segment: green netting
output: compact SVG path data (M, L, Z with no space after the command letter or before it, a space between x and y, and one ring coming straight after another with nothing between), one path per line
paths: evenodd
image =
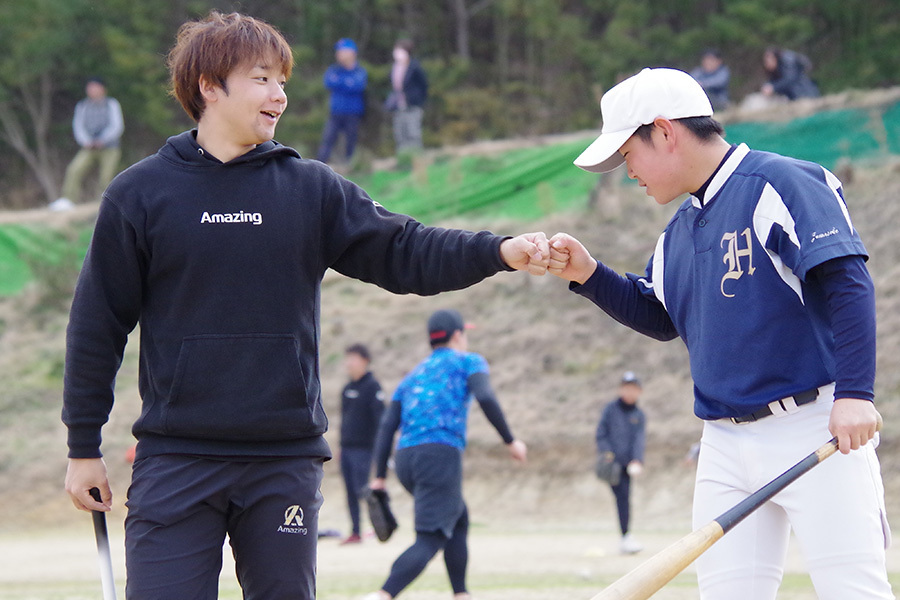
M574 177L572 162L585 145L580 142L551 145L512 151L495 156L446 157L435 161L425 169L415 169L410 173L383 172L374 174L371 179L359 181L372 197L391 210L412 215L426 222L468 213L493 216L506 215L529 219L583 202L595 179L590 177Z
M509 217L529 221L548 214L583 206L598 178L573 166L572 161L593 140L588 139L510 151L493 156L440 157L425 167L417 166L410 171L381 171L357 180L373 198L391 210L409 214L424 222L433 222L460 215L479 217ZM746 142L751 148L771 151L817 162L832 169L842 157L857 161L900 153L900 102L887 107L828 111L791 121L775 123L747 122L727 125L726 137L730 142ZM0 295L17 294L34 276L30 265L55 265L72 257L83 259L91 231L86 227L73 243L60 233L48 228L2 225L0 229ZM624 177L624 169L613 176Z
M577 142L512 151L496 157L444 158L427 167L411 172L383 172L359 181L374 198L392 210L409 214L428 222L455 215L504 216L530 220L545 214L584 204L597 178L574 167L572 161L592 140L587 138ZM832 169L843 157L855 161L900 153L900 102L887 107L827 111L786 122L747 122L730 124L725 128L728 141L748 144L751 148L765 150L816 162ZM625 177L624 170L613 176Z
M818 113L805 118L782 123L739 123L727 125L726 136L729 141L747 143L751 148L765 150L816 162L832 169L840 159L859 160L898 152L900 133L900 103L888 110L883 109L861 110L840 110Z

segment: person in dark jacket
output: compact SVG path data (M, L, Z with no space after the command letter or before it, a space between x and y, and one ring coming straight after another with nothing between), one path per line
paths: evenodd
M342 132L345 138L345 161L349 163L355 151L360 123L365 111L365 93L367 86L367 71L359 64L356 43L351 38L342 38L335 45L336 63L327 68L324 78L324 84L330 93L330 115L326 123L317 159L326 163L330 160L333 147Z
M360 533L360 494L368 482L370 474L376 433L383 413L385 396L379 383L369 369L371 358L368 348L361 344L354 344L345 349L345 367L350 379L342 391L341 404L341 449L340 456L341 470L345 483L349 513L351 518L352 532L341 544L361 543L362 539Z
M386 108L393 113L393 129L397 154L419 150L423 147L422 134L422 122L428 89L427 76L419 61L412 57L413 43L408 39L401 39L396 42L393 52L393 63L391 71L391 91L386 102Z
M116 379L129 333L140 323L139 386L143 408L132 429L137 441L125 528L128 597L145 599L216 598L224 538L229 538L245 598L309 600L315 597L316 543L324 461L330 458L318 371L320 286L327 268L398 293L432 294L471 285L504 269L546 272L549 250L544 234L525 234L515 238L423 226L410 217L387 211L357 186L318 161L302 159L297 152L272 140L287 101L284 88L294 63L289 44L275 28L250 16L212 12L207 18L183 24L168 58L174 95L198 126L173 137L156 153L118 174L105 192L72 303L68 326L62 418L68 430L69 460L65 486L74 505L81 510L110 511L112 496L101 451L101 431L112 409ZM91 489L98 488L101 501L91 499Z
M620 552L628 554L639 552L643 547L629 534L630 516L630 477L640 475L643 469L645 442L645 415L637 405L642 389L640 381L633 372L628 371L623 376L619 389L619 397L604 407L596 432L596 443L599 459L614 462L622 467L618 482L611 482L611 486L616 502L621 533Z
M730 70L723 60L719 51L713 48L707 48L701 55L700 65L689 73L701 86L709 98L714 110L722 110L728 107L730 103L729 96Z
M784 96L789 100L795 100L799 98L812 98L821 96L818 87L810 77L812 64L808 57L795 51L770 47L765 50L763 56L763 64L768 80L761 88L761 93L765 96L770 97L774 95Z

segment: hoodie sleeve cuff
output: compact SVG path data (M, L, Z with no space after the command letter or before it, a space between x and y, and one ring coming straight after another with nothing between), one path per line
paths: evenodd
M101 435L100 428L88 427L70 427L68 430L68 448L69 446L68 458L99 458L103 455L100 450L101 440Z

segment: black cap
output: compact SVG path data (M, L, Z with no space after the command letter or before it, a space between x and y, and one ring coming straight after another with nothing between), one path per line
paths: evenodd
M623 375L621 382L623 384L631 384L636 385L640 387L641 383L639 379L634 372L630 371L626 371Z
M447 342L455 331L464 330L466 327L461 315L458 311L450 309L446 309L437 311L430 316L427 323L429 338L432 345L433 345Z

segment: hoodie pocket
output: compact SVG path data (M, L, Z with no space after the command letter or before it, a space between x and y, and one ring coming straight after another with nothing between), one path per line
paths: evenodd
M310 386L310 381L315 382L314 376L304 372L300 344L294 336L286 334L244 334L240 335L198 335L184 338L178 358L172 387L164 418L166 435L193 438L244 441L282 440L321 434L327 429L324 413L318 399L318 385Z

